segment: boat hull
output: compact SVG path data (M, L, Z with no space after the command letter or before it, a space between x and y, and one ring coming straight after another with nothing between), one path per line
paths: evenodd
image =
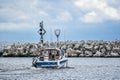
M49 67L58 67L56 68L64 67L66 65L67 67L68 59L60 59L62 60L52 61L37 61L33 63L33 66L38 67L36 68L41 67L46 67L44 68Z

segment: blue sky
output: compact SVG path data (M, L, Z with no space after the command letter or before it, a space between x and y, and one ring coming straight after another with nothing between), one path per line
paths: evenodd
M0 41L11 41L9 42L23 41L38 42L40 37L38 33L37 32L39 28L39 24L43 19L44 24L44 28L45 28L47 32L44 37L45 41L56 41L56 38L54 34L54 30L57 29L61 29L61 33L60 38L61 41L70 40L76 41L83 40L111 40L120 39L120 4L119 6L120 0L0 0Z

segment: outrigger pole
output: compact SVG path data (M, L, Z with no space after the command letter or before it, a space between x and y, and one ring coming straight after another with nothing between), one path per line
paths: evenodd
M46 32L46 30L45 30L43 25L43 21L41 21L40 24L40 28L38 32L41 37L40 38L40 42L43 44L44 43L43 36Z

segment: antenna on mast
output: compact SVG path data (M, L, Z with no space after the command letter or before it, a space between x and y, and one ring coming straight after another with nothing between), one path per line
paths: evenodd
M60 29L56 29L55 32L55 34L57 38L57 47L59 47L59 41L60 31L61 33Z
M43 36L46 32L46 30L45 30L43 25L43 21L41 21L40 24L40 28L38 32L40 36L40 41L43 45L44 39L43 41Z

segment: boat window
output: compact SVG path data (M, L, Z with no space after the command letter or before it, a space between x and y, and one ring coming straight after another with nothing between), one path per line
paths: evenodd
M44 61L44 57L39 57L39 61Z
M52 51L49 51L49 60L52 60Z
M48 59L51 60L58 60L60 57L60 52L57 50L43 50L42 53L42 55L47 57L48 55Z
M53 51L52 55L53 53L53 56L56 52L57 51Z
M55 50L50 50L48 54L49 54L49 60L56 60L58 58L56 57L60 55L56 53L58 52Z
M57 51L56 54L56 56L59 56L59 51Z
M60 55L58 50L57 52L56 50L56 59L58 60Z
M44 56L48 56L48 51L42 51L42 53Z

